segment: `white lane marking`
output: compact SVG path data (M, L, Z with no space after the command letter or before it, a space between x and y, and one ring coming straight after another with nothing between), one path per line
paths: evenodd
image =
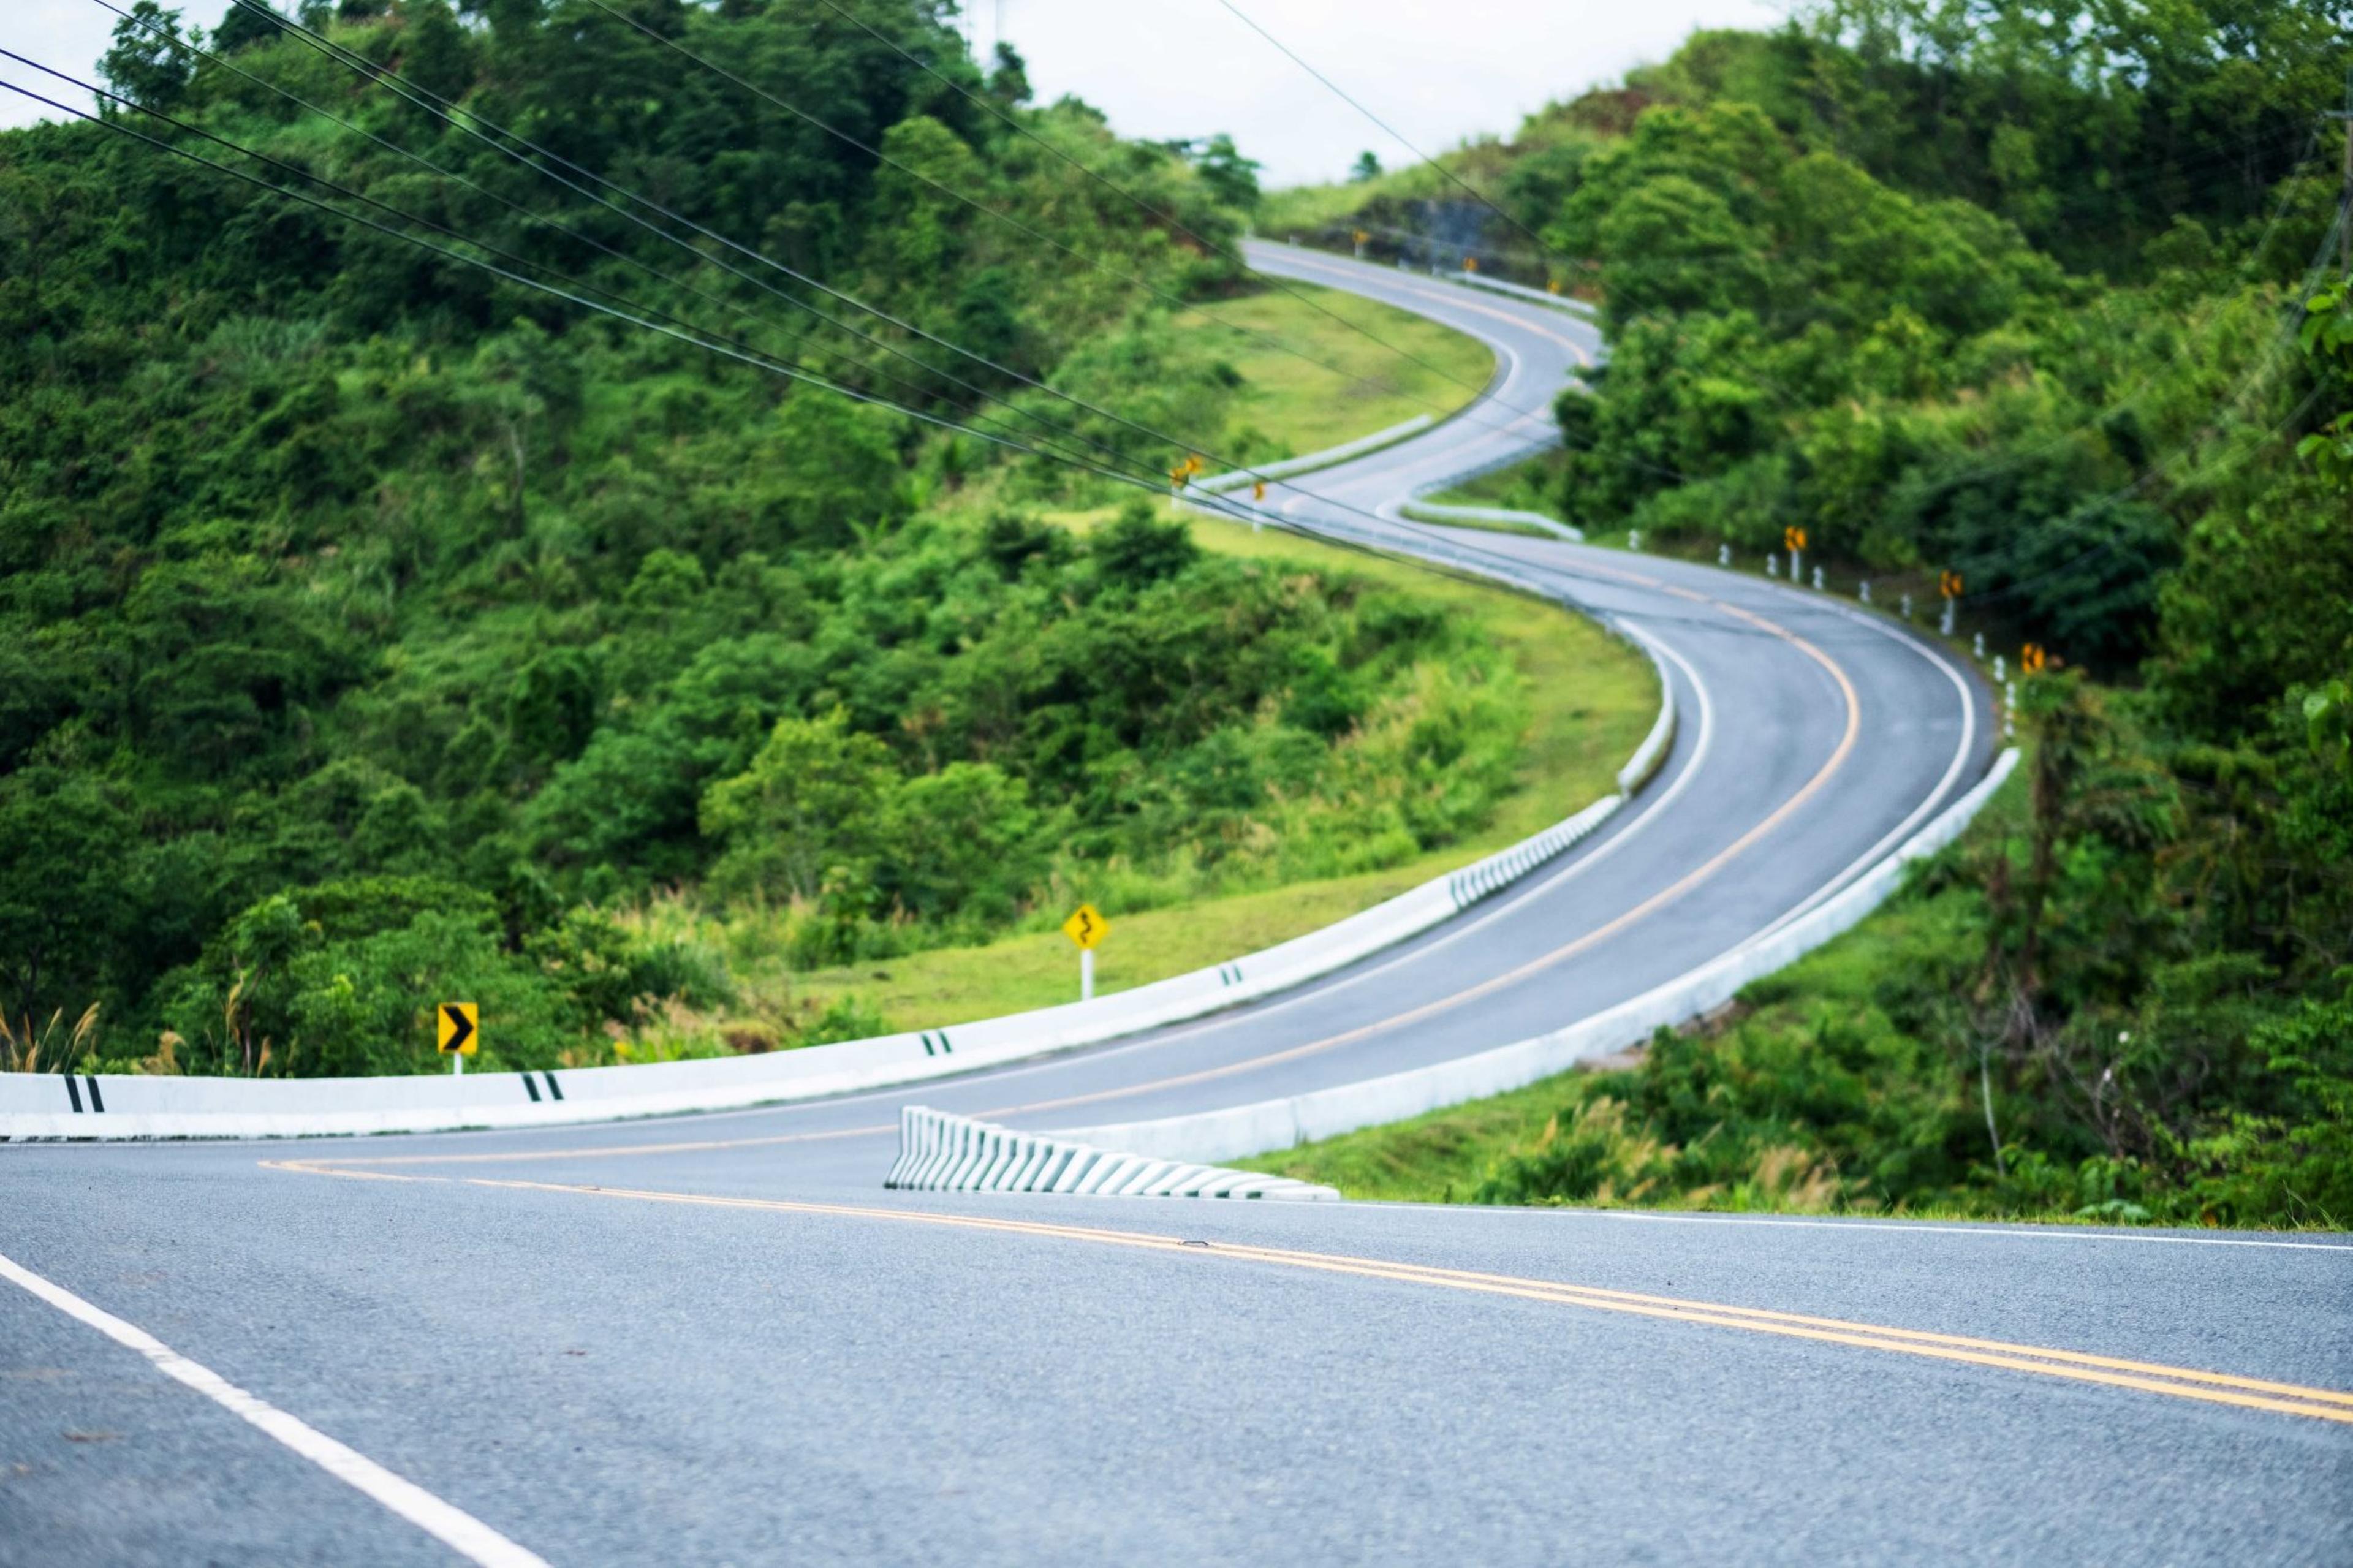
M52 1306L146 1357L160 1372L207 1397L482 1568L550 1568L544 1560L470 1515L167 1347L146 1332L0 1255L0 1274Z
M1754 940L1763 940L1807 913L1870 868L1912 833L1946 795L1960 774L1974 745L1978 707L1964 678L1942 652L1934 652L1916 640L1879 624L1875 618L1841 605L1828 606L1918 654L1950 681L1959 696L1963 720L1960 742L1943 776L1917 807L1882 839L1827 883L1760 931Z
M2000 1226L1958 1223L1901 1222L1873 1219L1815 1219L1759 1215L1725 1215L1599 1209L1570 1211L1582 1217L1652 1223L1742 1225L1835 1229L1854 1232L1905 1231L1947 1236L1974 1236L1999 1238L2054 1239L2308 1250L2336 1253L2353 1258L2353 1244L2148 1234L2083 1229L2061 1226L2035 1227ZM1506 1211L1499 1207L1498 1212L1561 1213L1538 1210Z

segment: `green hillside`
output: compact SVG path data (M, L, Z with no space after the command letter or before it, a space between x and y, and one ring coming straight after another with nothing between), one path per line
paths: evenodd
M2353 5L2298 0L2157 7L1835 0L1770 33L1698 33L1675 56L1451 157L1500 213L1422 170L1272 199L1261 220L1392 250L1564 282L1598 303L1613 353L1592 394L1560 400L1566 453L1486 487L1616 540L1754 564L1794 527L1841 591L1870 578L1883 607L1957 572L1960 624L2015 661L2031 641L2053 662L2019 689L2023 783L1968 841L1936 859L1897 905L1831 952L1754 987L1735 1015L1698 1036L1661 1037L1643 1061L1272 1162L1363 1191L1468 1199L1947 1211L2345 1226L2353 1210L2353 305L2341 268L2343 97L2353 54Z
M1384 373L1288 295L1260 300L1227 260L1256 188L1229 142L1180 149L1118 141L1083 103L1032 107L1018 57L979 69L937 5L881 0L808 19L784 6L501 3L461 20L438 0L344 4L289 28L245 8L205 39L142 4L104 62L111 125L54 123L0 136L0 1066L288 1074L429 1068L431 1006L458 994L481 1003L488 1066L800 1044L869 1027L867 1005L812 1001L794 972L983 941L1114 876L1139 905L1402 866L1484 833L1520 785L1528 694L1508 655L1388 574L1205 552L1107 476L1158 477L1189 451L1257 458L1314 444L1335 403L1445 412L1467 394ZM682 898L761 936L749 949L666 928L648 911ZM1084 538L1039 521L1046 510L1103 511Z

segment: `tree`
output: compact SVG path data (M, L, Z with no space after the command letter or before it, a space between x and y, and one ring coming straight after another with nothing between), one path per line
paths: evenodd
M849 731L846 714L839 708L817 720L780 720L746 772L712 785L702 805L702 832L729 847L712 879L725 888L814 900L825 890L828 873L844 869L860 876L869 874L896 775L888 752L875 737Z
M232 0L211 37L214 52L226 55L273 38L286 29L273 10Z
M468 35L444 0L428 0L408 12L406 52L402 73L417 87L436 98L453 103L461 99L471 86L474 72Z
M43 1012L69 1003L77 1006L100 989L115 932L122 923L122 864L132 840L132 821L95 780L37 766L0 779L0 976L9 990L1 1005L12 1005L20 1018L37 1023Z
M1214 134L1194 158L1195 168L1216 199L1222 205L1246 211L1255 210L1261 195L1256 175L1261 164L1240 154L1229 134Z
M194 75L194 56L188 52L180 27L179 13L165 9L154 0L137 0L130 14L116 24L112 31L113 44L99 63L100 75L121 96L143 108L168 112L184 96Z
M995 46L995 64L988 75L987 85L989 95L1007 107L1027 104L1032 97L1032 88L1027 73L1026 61L1012 45L999 39Z
M1364 184L1377 179L1383 172L1382 164L1374 152L1368 149L1361 152L1350 168L1348 178L1351 184Z

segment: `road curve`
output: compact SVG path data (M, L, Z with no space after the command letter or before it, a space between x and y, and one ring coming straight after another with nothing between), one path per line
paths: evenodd
M34 1146L0 1152L0 1563L775 1562L1725 1561L2346 1562L2352 1548L2353 1248L2336 1239L1349 1205L1276 1205L883 1194L898 1106L913 1100L1037 1129L1130 1121L1255 1101L1450 1058L1556 1026L1646 990L1776 924L1852 876L1982 773L1994 736L1982 687L1930 647L1823 596L1651 557L1405 523L1404 495L1548 439L1547 400L1596 342L1585 324L1543 307L1283 247L1256 247L1258 266L1400 303L1493 343L1500 367L1487 398L1430 433L1275 492L1292 522L1413 552L1501 558L1651 642L1675 682L1684 721L1660 781L1604 832L1538 875L1417 941L1263 1005L1077 1053L901 1091L659 1122L306 1145Z

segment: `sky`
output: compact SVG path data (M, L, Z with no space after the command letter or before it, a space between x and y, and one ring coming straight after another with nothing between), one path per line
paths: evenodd
M1235 0L1235 5L1425 152L1434 153L1480 132L1508 133L1526 111L1619 77L1631 65L1665 56L1695 26L1774 26L1785 14L1782 0ZM968 0L968 24L981 52L990 49L998 29L1024 56L1041 100L1072 92L1105 110L1122 134L1158 139L1230 132L1270 186L1338 178L1366 148L1390 167L1412 156L1214 0ZM0 0L0 46L83 76L105 47L113 16L90 0ZM12 94L0 94L0 125L22 124L47 111ZM195 25L214 26L228 0L186 0L183 14ZM67 98L53 84L11 61L0 61L0 76Z

